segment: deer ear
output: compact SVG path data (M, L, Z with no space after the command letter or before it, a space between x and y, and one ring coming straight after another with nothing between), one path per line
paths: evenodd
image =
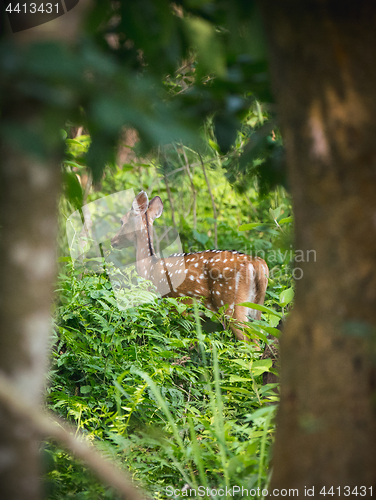
M138 214L143 214L147 211L149 201L146 192L142 191L136 196L132 204L132 210Z
M156 219L160 217L163 211L163 204L161 199L159 196L155 196L150 202L148 210L148 214L152 222Z

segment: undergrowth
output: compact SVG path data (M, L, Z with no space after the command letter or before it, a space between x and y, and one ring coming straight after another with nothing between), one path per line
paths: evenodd
M73 267L71 260L64 257L58 282L55 331L53 341L53 359L50 371L47 404L55 413L69 420L95 446L129 472L137 484L146 490L153 499L168 498L168 486L182 490L189 496L189 488L205 487L214 488L237 485L249 488L267 486L270 474L270 455L274 432L274 418L278 398L275 384L262 385L262 374L271 369L271 359L261 359L262 351L257 351L254 345L235 341L227 326L223 312L213 314L198 303L196 311L179 299L157 297L150 289L150 283L127 272L133 296L149 301L133 307L131 303L122 304L120 295L115 296L105 268L95 272ZM99 482L65 451L51 441L44 446L46 469L45 487L48 499L117 499L117 493ZM276 323L282 315L286 292L278 283L269 292L263 320L248 325L248 333L269 342L267 333L277 334ZM208 334L201 326L198 311L205 312L216 327Z

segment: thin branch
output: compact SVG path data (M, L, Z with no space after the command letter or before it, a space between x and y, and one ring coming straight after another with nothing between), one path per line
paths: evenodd
M219 155L216 157L211 159L195 163L191 163L190 166L191 168L196 167L202 165L202 162L205 164L213 163L214 161L217 162L219 157L220 160L224 160L228 158L229 156L230 155L225 155L221 156ZM167 176L168 177L180 171L185 170L185 166L180 167L168 173ZM184 147L187 149L190 149L188 148ZM197 152L192 151L195 153Z
M164 174L164 178L166 189L167 194L170 206L171 212L172 222L175 230L177 230L177 228L175 218L175 212L174 205L172 200L172 196L169 185L168 180L166 174Z
M91 469L99 478L119 492L125 500L143 500L147 497L143 492L135 487L125 471L121 471L115 464L106 459L92 446L87 444L84 439L75 437L74 435L75 429L71 428L49 412L45 413L36 407L29 404L25 403L25 399L18 389L6 376L0 374L0 401L5 406L13 413L20 417L36 431L40 436L54 438L75 456Z
M82 205L86 205L89 193L92 186L92 182L93 180L91 171L89 171L87 175L87 180L84 191L83 196L83 200Z
M182 144L183 157L184 155L185 162L185 166L190 182L193 195L193 224L195 231L197 228L197 221L196 206L196 202L197 194L196 189L194 185L193 178L192 174L190 170L190 166L185 150L184 146Z
M245 192L244 195L249 204L249 205L253 212L257 214L257 209L256 209L248 195ZM250 219L251 221L251 218Z
M185 169L184 165L183 167L181 167L170 172L171 173L166 174L166 177L168 177L180 171L186 170Z
M215 204L214 196L213 196L208 178L206 172L203 160L202 159L201 155L199 155L205 179L208 189L211 200L213 210L214 226L215 239L214 244L215 242L215 248L217 248L217 212Z
M184 415L186 415L188 408L188 404L190 401L191 396L192 380L190 383L188 397L186 405L184 412Z

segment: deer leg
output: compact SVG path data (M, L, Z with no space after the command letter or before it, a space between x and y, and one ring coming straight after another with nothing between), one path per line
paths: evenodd
M230 327L233 332L235 336L238 340L242 340L246 342L253 342L256 346L257 350L260 350L259 342L255 339L250 340L243 330L238 326L234 324L230 324ZM248 308L243 306L235 305L234 310L231 316L234 320L244 322L248 322L248 318L247 314L248 312Z

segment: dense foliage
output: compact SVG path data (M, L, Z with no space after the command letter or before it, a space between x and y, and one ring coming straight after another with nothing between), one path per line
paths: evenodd
M119 307L119 296L115 297L109 277L113 270L109 241L103 242L103 256L73 260L68 256L68 244L65 234L65 220L81 202L86 190L80 186L86 174L81 154L91 140L84 135L72 140L67 139L66 192L61 202L61 245L60 272L56 295L56 321L52 364L49 376L48 406L75 424L94 444L129 470L137 481L156 498L166 498L166 487L240 485L249 488L268 485L270 452L274 431L273 419L278 398L275 384L263 385L263 372L273 371L271 359L262 359L262 351L235 341L224 315L205 311L211 322L202 324L195 309L180 300L158 298L148 282L139 278L129 266L123 273L129 287L125 307ZM233 249L263 256L269 264L271 275L262 320L244 325L249 335L260 339L263 347L280 334L276 327L287 311L293 298L290 241L292 222L290 200L282 188L261 197L257 178L240 193L229 184L222 165L229 157L219 153L209 134L206 138L206 149L201 155L181 144L173 145L161 153L142 160L136 157L120 168L113 166L86 199L87 203L124 189L144 189L151 195L160 194L166 209L155 225L172 227L171 208L175 210L175 224L186 252L215 247L215 225L217 229L217 248ZM61 449L51 442L45 447L48 471L46 482L50 498L116 498L116 494L100 485ZM167 194L166 175L163 165L168 165L170 199ZM193 221L192 189L198 193ZM215 219L208 189L212 192L217 214ZM141 297L143 303L134 307L131 303ZM187 162L190 170L183 168Z

